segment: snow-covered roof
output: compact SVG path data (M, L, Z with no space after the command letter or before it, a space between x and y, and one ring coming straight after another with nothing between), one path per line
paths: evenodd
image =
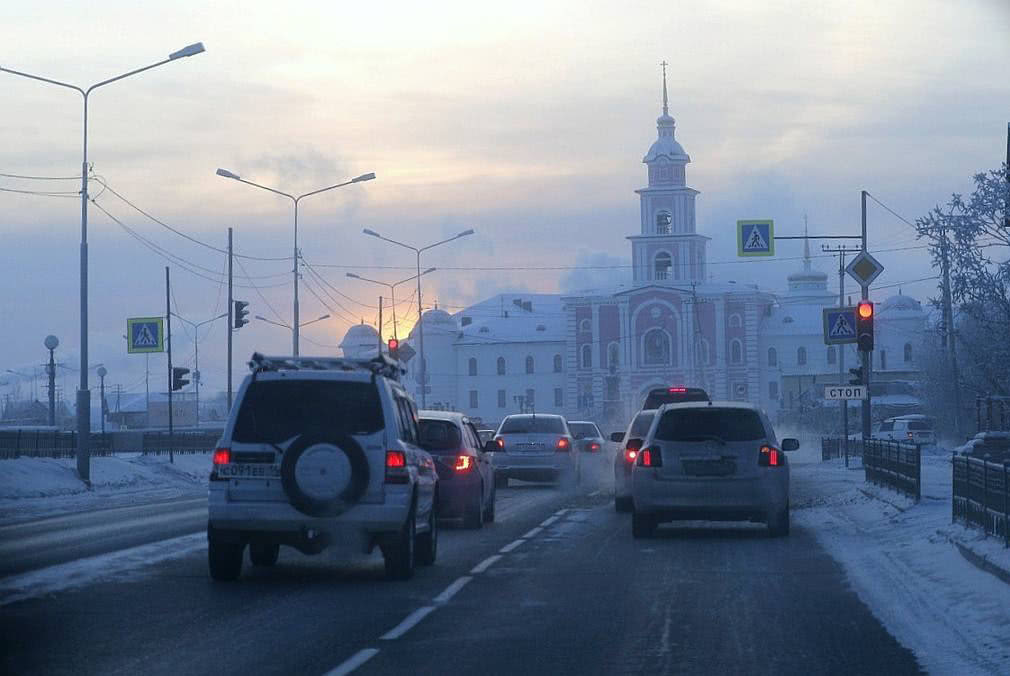
M457 344L475 344L506 341L511 342L556 342L565 340L565 317L560 294L533 294L520 292L501 294L464 309L456 315L461 325L465 320L468 324L461 326Z
M770 314L762 318L760 333L766 337L802 335L823 335L823 327L822 310L828 303L805 302L783 304L773 307Z

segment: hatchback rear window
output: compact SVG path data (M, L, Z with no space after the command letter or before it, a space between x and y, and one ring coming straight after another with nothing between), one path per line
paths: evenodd
M245 443L280 443L302 434L343 435L373 434L384 428L383 411L376 385L365 382L340 382L317 380L261 381L251 383L242 400L233 434L234 441Z
M599 431L594 424L586 423L569 423L569 429L574 439L583 439L599 437L600 435Z
M565 425L562 418L554 417L513 416L508 418L502 423L499 434L530 434L534 433L555 434L565 434Z
M629 438L644 438L650 428L655 415L655 411L651 411L638 414L632 424L631 429L629 434Z
M756 412L744 409L720 408L706 408L702 409L695 408L667 411L662 416L655 435L657 440L685 442L718 439L729 442L761 440L765 438L765 431L760 417Z
M453 422L442 420L420 419L419 424L420 441L419 445L424 449L433 453L458 452L462 445L462 437L459 429Z

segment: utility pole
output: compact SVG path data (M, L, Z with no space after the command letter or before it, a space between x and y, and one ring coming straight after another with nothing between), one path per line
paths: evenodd
M165 268L166 288L166 321L167 325L165 338L167 347L168 402L169 446L170 463L174 463L174 456L172 447L173 443L173 418L172 395L173 376L172 359L171 318L172 315L170 307L170 270L167 265Z
M378 301L378 356L381 360L382 355L383 341L382 335L383 321L383 299L380 294Z
M872 362L872 352L859 351L863 372L864 384L866 388L866 398L862 400L862 436L865 440L871 437L871 401L870 386ZM862 244L861 248L863 252L867 251L867 215L866 205L867 191L861 190L861 212ZM861 298L869 301L869 286L861 283Z
M954 416L953 420L955 436L960 439L961 435L961 405L959 372L957 365L953 314L952 309L952 298L950 282L949 244L946 225L941 227L941 253L942 279L943 287L942 291L944 331L943 342L948 351L951 376L954 399Z
M233 350L233 230L230 226L228 229L228 285L227 354L227 406L229 414L232 404L232 372Z

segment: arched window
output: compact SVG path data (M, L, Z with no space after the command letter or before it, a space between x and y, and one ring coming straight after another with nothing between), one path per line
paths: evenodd
M581 349L581 358L580 362L583 369L589 369L592 365L591 361L592 351L590 344L584 344Z
M525 360L525 372L528 374L534 374L534 358L530 355L528 355Z
M619 367L620 363L619 356L619 345L615 342L611 342L608 346L608 368L615 370Z
M769 347L767 354L767 360L768 366L777 366L777 350L773 347Z
M836 364L836 348L833 346L829 346L827 349L827 363L830 365Z
M807 361L807 353L805 347L799 347L797 350L797 365L806 365Z
M561 373L563 369L563 365L562 358L560 354L555 354L553 360L553 371L556 373Z
M670 234L672 227L672 217L670 213L666 211L659 211L656 216L656 234Z
M584 332L591 332L591 323L589 319L582 319L579 324L579 331Z
M496 363L497 371L497 375L505 375L506 371L506 363L504 357L497 357L497 365Z
M469 376L477 376L477 362L476 358L470 358L468 362L468 372Z
M743 359L742 344L740 340L735 339L730 342L730 356L732 364L738 365L743 363Z
M643 353L644 357L643 362L646 365L667 365L671 363L671 348L669 335L662 329L654 328L645 333L643 340Z
M672 262L671 256L665 252L661 252L655 256L655 270L654 279L659 280L665 280L671 278Z
M738 328L742 327L742 318L740 314L735 313L729 316L728 322L730 328Z
M906 343L904 346L904 362L909 364L912 360L912 347L911 343Z

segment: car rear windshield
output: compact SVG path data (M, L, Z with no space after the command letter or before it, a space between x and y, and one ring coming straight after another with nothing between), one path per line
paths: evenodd
M746 441L757 441L765 438L765 432L760 416L752 410L727 408L723 409L706 407L667 411L662 416L655 435L657 440L682 442L699 441L718 439L729 442Z
M419 426L420 446L431 453L453 453L458 452L462 445L462 436L458 427L452 421L428 419L420 419Z
M580 439L595 438L601 436L596 426L590 423L569 423L569 429L574 439Z
M932 423L928 421L916 420L918 421L908 421L907 426L908 429L911 430L928 431L933 429Z
M653 411L639 413L633 421L629 435L629 438L644 438L650 428L655 415Z
M505 419L498 434L530 434L534 433L555 434L565 434L565 425L562 418L554 417L514 416Z
M233 433L234 441L245 443L280 443L302 434L343 435L373 434L384 428L383 412L376 384L365 382L339 382L318 380L264 381L252 382L243 397Z
M708 401L709 398L705 390L698 388L681 388L658 388L650 391L643 408L649 410L657 409L664 404L704 401Z

